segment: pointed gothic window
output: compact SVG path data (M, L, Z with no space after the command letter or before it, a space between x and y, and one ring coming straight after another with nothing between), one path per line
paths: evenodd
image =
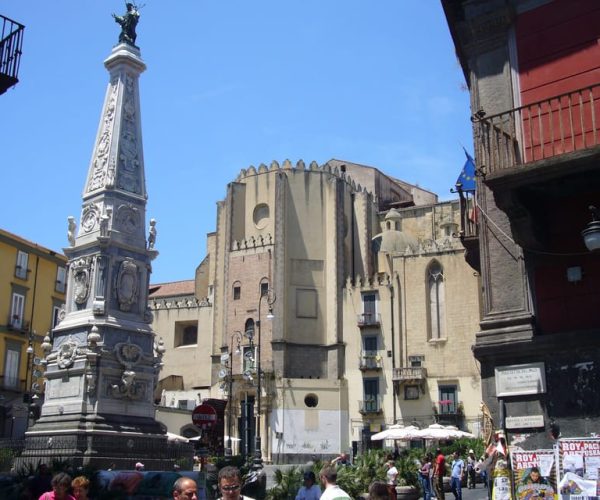
M439 262L434 260L429 265L427 271L427 287L429 336L429 340L441 339L446 337L445 319L445 307L444 280L443 269Z

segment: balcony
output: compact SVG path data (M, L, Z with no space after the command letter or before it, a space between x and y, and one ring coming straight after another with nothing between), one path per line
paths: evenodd
M357 315L357 323L360 328L369 327L379 327L381 322L381 315L378 313L363 313Z
M381 396L374 396L364 400L359 401L359 413L363 415L367 415L380 414L383 412L382 407L382 401Z
M460 212L460 218L461 222L459 236L462 244L465 249L465 260L472 268L480 272L480 258L476 200L474 191L465 191L459 190Z
M18 74L22 50L22 46L24 26L4 16L0 15L0 20L2 24L2 30L0 34L0 94L5 93L7 89L18 83Z
M381 370L383 366L382 358L377 351L365 351L361 353L359 360L359 368L361 371L376 370Z
M434 417L437 423L444 425L455 425L460 427L463 419L464 419L464 410L463 403L450 400L443 400L433 405Z
M27 332L29 329L29 321L24 321L17 315L13 316L9 316L7 320L7 329L16 331Z
M427 372L426 368L420 367L402 367L400 368L394 368L392 378L393 382L406 383L417 383L424 382L427 377Z
M591 148L599 144L600 94L600 84L596 84L513 109L502 113L488 116L482 111L476 114L473 119L476 129L478 166L487 175L530 164L534 162Z

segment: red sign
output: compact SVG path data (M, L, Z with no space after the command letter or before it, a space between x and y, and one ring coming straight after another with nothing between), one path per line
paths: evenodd
M207 404L201 404L194 409L192 413L192 422L198 427L205 430L212 428L216 424L217 418L216 410L211 406Z

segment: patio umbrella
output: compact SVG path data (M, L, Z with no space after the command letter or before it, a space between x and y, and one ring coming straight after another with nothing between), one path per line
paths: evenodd
M173 442L187 442L190 440L189 439L183 436L175 434L175 433L168 432L166 433L167 437L167 440Z
M414 439L421 439L417 434L419 430L417 427L410 425L412 426L405 427L401 425L392 425L387 429L371 436L371 440L381 440L385 439L390 440L404 440L406 441Z
M469 432L463 431L459 429L455 426L449 425L450 426L446 426L446 429L453 433L455 438L474 438L477 437L473 434Z
M476 437L468 432L461 431L457 428L453 426L446 427L440 424L433 424L428 427L419 431L419 437L423 439L436 440L442 440L455 439L463 437Z

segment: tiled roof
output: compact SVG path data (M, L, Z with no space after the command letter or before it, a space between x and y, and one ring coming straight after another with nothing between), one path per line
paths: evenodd
M149 298L154 298L176 296L193 295L195 292L195 280L182 280L184 281L168 282L169 283L151 284L149 287Z

